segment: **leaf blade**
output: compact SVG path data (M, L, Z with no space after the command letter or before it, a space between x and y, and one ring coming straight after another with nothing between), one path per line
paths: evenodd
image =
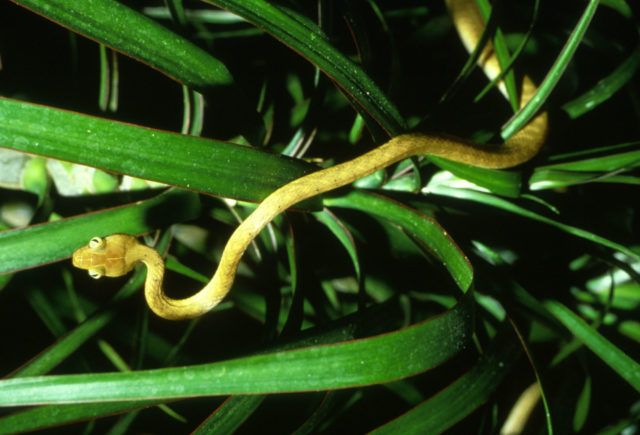
M278 187L309 172L314 167L298 160L231 143L157 130L8 99L0 98L0 143L6 148L72 162L220 196L259 202ZM242 174L242 182L238 182L238 173Z
M640 392L640 364L627 355L618 347L609 341L572 311L561 303L554 300L548 300L544 304L549 311L575 336L586 346L614 370L635 389Z
M200 208L199 200L195 193L173 190L144 201L101 211L19 229L0 232L0 274L25 269L61 260L70 256L74 250L83 245L93 236L122 232L130 234L140 234L179 220L186 220L197 216ZM149 214L154 211L154 217L149 220Z
M440 364L466 347L473 331L474 319L472 298L466 297L455 307L438 316L402 329L368 338L322 346L315 346L289 351L284 351L201 365L129 372L35 377L12 379L0 381L0 406L6 406L115 400L170 398L234 394L248 394L342 388L380 383L414 375Z

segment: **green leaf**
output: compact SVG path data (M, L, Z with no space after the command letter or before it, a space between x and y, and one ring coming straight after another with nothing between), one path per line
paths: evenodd
M514 62L518 59L520 55L525 49L531 40L531 36L534 25L537 20L539 11L539 0L535 0L532 15L530 19L531 22L526 34L522 37L518 37L519 44L510 57L507 48L507 39L500 33L496 32L495 41L500 40L500 42L494 42L496 49L496 54L501 66L502 72L492 79L490 83L486 85L484 89L476 96L475 101L479 101L487 92L495 87L497 83L505 77L510 78L509 82L505 82L510 101L515 111L517 111L519 98L516 92L516 87L515 80L512 68ZM479 4L480 8L485 7L481 4Z
M95 213L87 214L15 230L0 232L0 274L37 266L68 258L75 249L87 243L90 238L97 235L105 235L115 233L141 234L170 224L177 221L192 219L199 213L200 206L199 199L194 193L177 190L170 190L154 198L129 205L114 208Z
M0 434L13 434L31 431L50 427L65 424L92 419L102 416L112 415L138 409L144 408L162 403L162 400L143 400L139 401L119 401L103 403L96 403L77 405L43 406L16 413L0 418Z
M22 176L22 182L25 190L32 192L38 196L38 203L41 204L47 192L49 185L49 180L46 171L46 160L38 157L27 160Z
M0 433L13 433L59 425L85 419L101 417L162 403L164 400L152 401L139 401L113 402L91 404L53 405L40 407L8 416L0 419ZM92 337L115 317L116 311L113 304L130 296L139 288L144 279L145 273L144 269L139 269L114 297L108 308L97 312L19 370L13 373L14 377L34 376L45 374ZM359 327L370 330L368 326L373 322L377 327L386 322L380 321L390 314L385 314L393 305L380 310L373 310L347 322L338 322L328 334L326 330L283 347L282 350L299 346L306 346L354 338L354 330ZM242 418L241 409L247 411L252 404L257 405L255 400L263 396L236 396L248 399L226 401L224 406L231 406L220 415L216 412L202 427L208 427L209 423L230 427L227 425L237 425ZM160 238L158 249L162 250L167 245L168 237ZM161 353L166 356L166 351Z
M13 0L14 2L30 9L74 31L137 59L161 71L180 82L200 90L209 89L216 86L224 86L233 83L233 78L224 64L194 44L147 17L114 0Z
M500 28L496 28L493 38L493 49L503 72L498 75L502 76L503 83L507 92L507 98L511 104L514 111L517 111L518 105L518 95L516 85L514 72L510 68L509 61L510 55L503 32ZM477 0L478 6L483 16L485 23L489 23L493 9L487 0ZM491 28L490 24L486 24L484 28ZM476 101L479 99L476 96Z
M638 45L626 60L619 65L613 72L606 77L600 80L593 88L571 101L564 104L562 108L570 117L575 119L592 110L602 103L606 101L633 78L640 64L640 45Z
M384 197L369 193L354 191L343 196L334 198L325 198L324 202L326 206L344 207L363 211L380 217L402 227L426 246L440 259L462 291L467 291L473 279L473 270L467 258L442 227L433 219L413 209Z
M241 425L260 405L267 396L261 395L252 395L246 396L236 395L229 398L206 420L192 433L193 435L218 433L223 434L227 434L234 433Z
M196 45L144 15L114 0L11 0L71 30L136 59L160 71L181 83L217 99L225 101L225 105L229 110L222 112L226 123L230 125L234 134L242 134L252 143L256 145L261 144L264 136L264 126L254 107L248 101L244 94L234 83L233 77L223 63Z
M551 165L547 165L536 169L539 170L547 170L545 169L580 172L592 172L596 171L603 172L611 172L625 170L630 170L640 166L640 150L636 150L622 153L612 153L613 149L609 148L609 154L601 156ZM636 143L636 147L640 144Z
M437 194L481 203L505 210L555 227L575 236L584 239L611 249L617 250L635 259L640 259L640 256L625 246L602 237L590 232L555 220L529 210L512 202L481 192L463 188L454 189L434 182L429 184L428 192Z
M49 372L75 351L83 344L90 339L101 329L109 323L114 318L116 311L112 304L104 310L99 311L65 335L52 346L48 348L34 358L26 365L15 371L11 377L24 377L42 375ZM139 269L134 274L122 288L113 298L112 303L119 301L130 296L140 288L144 281L146 274L145 269Z
M640 343L640 322L632 320L627 320L629 321L624 321L620 323L619 328L620 333L637 342Z
M308 60L323 71L355 101L361 114L366 117L371 115L392 137L406 130L405 121L393 104L366 73L333 46L315 23L309 22L307 18L290 9L268 3L262 0L206 0L240 16L273 36Z
M584 384L576 402L576 410L573 417L572 428L574 432L580 432L584 425L589 415L590 404L592 397L591 377L586 375Z
M554 300L547 300L545 305L550 312L574 335L586 346L614 370L619 376L630 384L635 389L640 392L640 364L627 355L627 354L604 337L597 331L582 320L579 316L562 304Z
M504 333L496 337L474 367L467 373L453 383L432 397L401 416L372 432L377 435L402 433L411 434L441 433L452 426L485 402L489 396L500 384L520 354L521 347L513 336L508 336Z
M479 186L487 189L496 194L514 198L519 196L521 191L521 174L517 172L500 170L494 170L474 167L460 163L432 156L428 158L435 162L439 167L452 173Z
M28 363L12 373L11 377L22 377L42 375L49 372L91 338L114 318L117 312L116 307L117 303L130 297L142 286L147 272L144 268L138 268L124 286L112 298L111 302L105 309L97 311L61 338L53 345L49 347L32 359ZM170 232L165 232L155 247L161 251L167 248L170 237Z
M617 153L614 151L638 148L638 142L631 142L608 147L601 149L594 149L579 153L573 153L569 155L561 155L553 157L552 160L567 159L573 159L587 155L596 156L579 160L571 160L566 162L543 166L535 169L534 173L529 180L529 185L532 190L539 190L594 182L613 183L640 184L640 178L630 175L621 175L640 166L640 150L635 150Z
M0 143L3 147L86 165L215 195L250 201L260 201L277 188L310 171L313 167L301 161L230 143L156 130L17 101L0 99Z
M340 242L347 252L352 262L357 281L360 282L361 278L361 270L356 245L351 234L341 221L327 209L326 209L321 212L315 212L314 217L320 222L326 226Z
M588 28L598 6L599 0L590 0L584 12L559 55L545 78L532 98L502 129L501 136L505 140L514 134L530 121L533 117L540 109L555 87L562 77Z
M215 395L303 391L342 388L381 383L415 375L443 363L468 345L474 325L472 298L466 296L460 304L442 314L404 329L368 338L328 345L284 351L201 365L117 373L44 376L4 380L0 381L0 406L8 406L112 400L152 399Z
M552 164L532 171L531 186L547 184L541 196L521 195L520 179L527 171L478 171L460 166L436 172L429 158L409 159L366 180L366 189L401 189L381 192L394 200L362 192L352 210L332 208L348 228L318 226L314 215L290 214L302 273L293 279L294 266L289 274L287 255L293 252L285 220L279 219L258 237L254 253L245 257L230 297L211 314L190 323L159 320L145 308L139 286L146 272L141 265L128 284L114 298L83 289L92 281L68 261L0 276L0 318L4 320L3 372L24 383L12 385L37 402L58 380L67 387L49 394L57 400L74 399L74 391L99 394L123 391L141 400L95 399L97 402L4 408L0 432L12 433L53 427L58 432L190 432L206 419L200 431L367 432L389 422L395 433L459 432L471 428L493 433L514 402L498 384L527 382L512 364L521 347L533 348L539 361L549 361L541 375L543 385L550 379L562 379L549 397L556 432L586 429L597 417L599 430L610 434L633 430L639 411L634 408L637 390L621 384L619 373L606 367L576 338L563 344L562 326L537 298L571 298L571 309L605 326L606 338L637 361L640 323L635 319L639 300L634 216L638 214L636 144L612 145L637 138L638 114L632 79L610 99L611 87L596 98L608 98L582 119L556 115L568 99L548 98L550 127L547 159ZM169 116L183 117L182 132L197 136L205 132L219 139L253 125L235 98L223 98L234 87L223 83L205 93L161 77L147 62L183 56L170 45L158 52L156 43L168 32L219 57L252 98L247 106L254 116L256 106L269 126L269 150L323 163L342 162L388 136L381 126L396 124L403 129L401 118L374 107L390 100L415 127L423 120L451 134L459 128L480 143L492 128L466 128L458 114L485 82L478 71L468 77L475 82L450 107L439 106L439 98L452 80L451 69L465 58L445 7L438 2L305 2L233 0L240 7L265 6L263 27L287 33L279 39L228 11L216 10L207 3L172 0L149 9L134 0L39 0L40 5L77 14L63 27L9 2L0 14L12 35L2 47L2 94L58 107L98 109L99 43L76 36L82 25L104 30L105 37L125 36L121 47L107 48L102 105L110 106L109 97L120 97L122 111L109 117L120 120L146 119L162 127ZM273 188L317 168L250 149L250 171L243 155L207 152L230 145L170 133L158 145L149 137L157 131L137 127L111 141L111 128L123 133L121 124L107 120L96 143L81 133L92 127L90 120L52 115L49 107L34 113L18 132L12 130L10 107L0 99L0 147L28 137L29 151L0 150L0 220L23 226L10 218L17 204L30 209L29 219L42 224L43 232L30 237L32 227L14 234L27 236L24 243L0 236L0 253L34 255L24 265L48 260L38 259L39 243L61 258L75 248L72 228L59 233L49 221L69 216L87 218L80 227L83 245L96 229L110 232L136 225L140 230L173 225L184 218L198 239L173 244L166 268L208 280L211 259L218 259L229 231L254 205L223 203L206 195L227 195L257 201ZM467 325L450 323L440 334L407 337L423 323L400 330L457 303L439 258L449 256L447 267L463 288L474 275L464 256L429 217L445 218L460 246L470 246L482 295L472 294L480 309L468 350L440 363L437 370L363 388L360 383L343 389L325 383L337 374L382 370L397 362L404 375L438 353L440 345L452 352L448 335ZM638 27L627 0L605 0L561 79L571 100L620 67L635 48ZM531 71L517 67L517 74L547 71L589 2L568 8L540 8L540 22L533 33L528 25L537 2L502 2L504 14L496 9L493 28L504 29L509 45L536 58ZM125 188L131 179L120 175L125 169L167 180L181 172L183 188L193 178L202 184L201 204L181 217L179 204L150 207L145 213L110 214L112 205L162 194L161 191L97 194L99 189ZM483 364L503 352L491 341L504 333L507 313L525 333L504 358ZM46 135L50 153L69 153L68 159L92 159L92 166L108 165L109 174L53 158L32 157ZM157 394L182 394L176 409L189 419L186 426L152 408L169 399L145 395L159 387ZM115 370L94 345L102 339L114 348L114 359L135 368L127 379L100 372ZM199 285L169 271L165 290L179 298ZM268 395L272 386L292 387L290 377L331 389ZM213 382L237 383L256 390L230 399L219 409L221 386ZM562 213L584 209L580 227L605 232L610 241L580 229ZM357 82L335 85L322 76L317 64ZM366 351L342 347L384 333L390 341L370 341ZM92 17L95 5L115 6L95 24L83 17ZM277 318L280 326L289 312L288 335L272 341ZM375 81L380 95L368 98L361 71ZM441 184L441 193L461 200L431 196L425 180ZM504 110L503 103L492 98L483 101L483 111ZM153 67L178 79L179 63ZM550 418L546 408L530 422L540 428ZM602 385L623 385L615 394L595 394ZM114 19L132 19L140 28L113 26ZM81 196L68 198L57 174ZM327 196L326 203L354 189L351 185ZM135 59L122 59L136 48L146 52ZM597 411L612 406L616 414L603 417ZM74 185L78 168L88 177ZM585 255L585 243L580 237L596 242ZM157 184L135 178L142 189ZM321 199L302 209L320 210ZM0 395L15 396L0 382ZM18 154L14 163L1 151ZM480 119L494 119L491 113L476 114Z
M601 4L615 10L620 14L626 18L631 19L633 16L633 12L630 7L626 0L601 0Z

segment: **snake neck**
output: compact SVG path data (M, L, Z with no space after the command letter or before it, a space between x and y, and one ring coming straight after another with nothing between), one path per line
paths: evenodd
M163 289L163 283L165 271L164 260L157 251L142 244L138 243L126 252L127 261L142 262L147 268L144 293L148 305L154 313L163 318L170 320L183 320L198 317L212 309L225 296L233 281L233 275L222 273L224 283L220 283L220 274L216 273L219 279L214 279L201 290L192 296L182 299L175 299L167 296Z
M127 262L142 262L147 267L147 273L145 283L145 297L149 306L154 312L162 317L165 317L165 312L161 307L165 306L168 299L162 288L165 270L163 259L157 251L147 246L140 243L135 243L137 244L126 252Z

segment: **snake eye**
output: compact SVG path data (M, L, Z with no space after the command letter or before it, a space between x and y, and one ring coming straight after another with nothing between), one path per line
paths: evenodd
M90 277L94 279L98 279L102 277L102 274L94 270L88 270L88 273Z
M98 237L93 237L89 242L89 247L92 248L98 248L102 246L104 242L102 238Z

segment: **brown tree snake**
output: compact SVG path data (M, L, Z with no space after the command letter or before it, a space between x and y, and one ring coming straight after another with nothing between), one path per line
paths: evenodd
M516 166L527 161L536 155L544 142L547 131L547 114L543 111L503 144L493 147L485 147L464 140L446 136L417 133L408 133L397 136L380 146L352 160L308 174L281 187L269 195L233 233L225 246L218 268L209 283L197 293L185 299L172 299L165 294L162 288L164 273L164 260L155 250L140 243L132 235L118 234L92 238L89 244L75 251L72 260L74 266L87 270L94 279L103 276L120 276L132 270L137 262L143 262L148 270L145 285L145 297L150 308L161 317L174 320L193 318L208 312L226 296L232 286L238 265L244 252L252 241L267 224L280 213L303 200L343 186L403 159L420 154L437 156L478 167L491 168L504 168ZM456 28L467 50L473 50L483 30L484 22L474 0L445 0ZM492 80L501 72L490 42L485 47L478 60L487 76ZM524 76L521 89L520 107L528 102L536 90L536 86L528 76Z

